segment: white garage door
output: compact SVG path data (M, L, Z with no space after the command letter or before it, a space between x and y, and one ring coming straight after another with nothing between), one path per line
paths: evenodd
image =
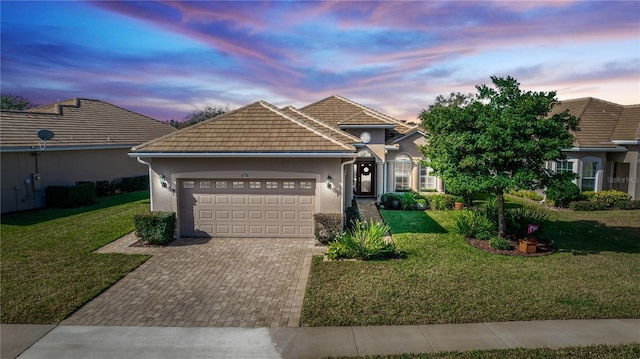
M181 181L180 192L180 219L181 233L182 237L199 236L224 237L313 237L313 214L315 210L315 180L269 180L221 179L188 179Z

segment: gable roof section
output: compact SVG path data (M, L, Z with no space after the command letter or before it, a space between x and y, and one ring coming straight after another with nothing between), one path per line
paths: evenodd
M3 151L31 151L41 145L41 141L37 136L37 131L41 129L48 129L54 132L55 137L47 142L47 150L55 150L90 148L128 148L175 131L171 126L148 117L99 100L85 99L72 99L63 102L40 107L24 111L0 111L0 145Z
M631 105L629 106L624 106L615 129L611 137L611 141L640 141L640 105Z
M281 109L282 112L295 119L310 126L311 127L325 134L330 137L348 144L352 144L362 142L359 138L346 132L330 126L325 123L314 118L298 110L291 106L288 106Z
M394 127L397 125L392 122L374 114L367 110L363 110L339 122L338 125L339 127L358 126L377 126Z
M625 106L589 97L563 101L559 102L552 110L550 115L564 111L566 109L573 115L580 119L579 131L575 133L574 147L583 148L617 148L616 144L612 143L611 139L618 122L618 120Z
M174 133L133 148L133 155L144 153L163 153L167 154L186 153L232 154L245 153L331 153L337 152L353 153L356 149L351 145L332 137L310 124L292 117L283 112L274 106L263 101L258 101L241 108L202 122Z
M366 111L373 117L377 118L376 122L381 120L386 121L396 126L396 130L401 133L405 133L413 129L416 126L411 126L396 119L337 95L333 95L324 99L301 108L300 111L308 114L332 126L337 127L340 122L360 113Z

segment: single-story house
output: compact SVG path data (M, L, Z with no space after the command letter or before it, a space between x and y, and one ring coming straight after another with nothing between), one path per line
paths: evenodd
M148 175L148 167L127 155L131 147L176 131L170 126L150 118L102 101L77 98L24 111L1 110L0 115L1 198L1 212L3 213L43 207L45 187L55 185L73 185L78 181L110 181L117 178ZM38 135L39 130L49 130L54 137L43 142Z
M584 191L597 191L614 189L628 193L635 200L640 200L640 105L621 105L594 98L580 98L571 100L562 101L553 108L552 113L568 110L571 114L580 119L580 128L575 134L575 139L573 147L563 150L567 157L566 161L547 163L548 168L558 172L574 172L578 177L574 182Z
M313 237L313 213L343 213L355 196L378 198L384 193L399 190L441 190L443 184L421 163L422 155L417 146L425 143L424 133L416 126L396 119L342 97L334 95L299 109L290 106L278 108L264 101L259 101L133 148L130 155L148 164L150 171L151 205L153 211L175 211L178 217L178 236L240 237L244 236Z

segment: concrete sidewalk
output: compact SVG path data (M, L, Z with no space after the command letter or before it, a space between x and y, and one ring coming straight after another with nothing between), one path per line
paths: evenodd
M130 327L104 326L57 326L23 352L19 358L198 358L315 358L329 356L359 356L376 354L423 353L447 351L463 351L477 349L535 348L542 347L555 348L601 344L617 344L640 343L640 319L605 319L601 320L557 320L518 322L394 326L344 327L320 327L228 328ZM19 353L5 353L5 347L11 347L11 338L16 339L12 332L21 331L20 337L25 337L25 326L2 325L2 358L12 358ZM45 328L32 326L41 332Z

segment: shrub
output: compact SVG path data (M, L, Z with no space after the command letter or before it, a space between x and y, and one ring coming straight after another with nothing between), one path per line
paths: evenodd
M515 237L516 238L524 238L527 234L529 224L533 224L540 225L549 218L547 213L533 208L525 207L521 208L511 209L505 211L505 218L507 234Z
M606 209L607 207L605 203L600 201L574 201L569 204L569 208L575 211L593 211Z
M449 210L454 208L454 196L447 194L439 194L431 196L431 200L430 204L432 209L437 210Z
M568 180L564 179L565 180L557 180L553 181L547 189L547 198L552 201L556 207L567 207L570 202L580 200L581 198L581 192L579 187L573 183Z
M400 208L401 199L399 194L393 193L384 193L381 197L380 201L384 208L389 210L398 209Z
M511 249L511 245L509 241L507 239L499 237L492 237L489 241L489 245L493 248L500 250L507 250Z
M638 200L632 201L634 200L629 200L625 201L620 201L615 204L615 208L616 207L623 210L631 210L640 209L640 201Z
M155 212L147 212L135 215L134 217L135 233L139 239L149 244L160 245L164 245L170 242L173 237L176 226L176 212L167 212L157 211Z
M95 185L96 187L95 192L97 197L105 197L110 196L114 194L114 189L110 181L96 181Z
M337 237L335 241L330 243L327 254L328 258L332 259L353 258L364 260L381 259L390 258L397 255L397 249L394 242L386 241L385 238L390 229L388 225L380 222L363 222L359 221L354 224L353 230L344 233Z
M341 259L352 259L351 252L347 250L347 248L343 245L341 240L335 240L328 245L327 252L327 258L334 260ZM342 236L343 234L339 235Z
M339 213L317 213L313 215L314 221L314 235L317 240L322 243L326 244L336 239L337 236L341 233L343 226L343 216Z
M469 238L487 239L494 235L496 227L483 211L464 210L454 212L454 221L453 228L455 232Z
M595 191L583 191L582 194L582 200L590 201L596 193Z
M603 191L597 192L592 196L591 200L604 203L608 207L613 207L617 202L630 200L630 196L627 193L615 190L607 190Z
M352 227L355 222L360 220L360 216L359 211L357 205L354 205L350 207L346 207L345 211L346 221L346 226L348 229L352 228Z
M48 186L45 190L45 202L47 207L52 208L74 208L94 204L96 199L95 194L95 184L92 182L79 182L74 186Z
M427 209L429 207L429 203L427 199L425 198L421 198L416 200L416 207L421 210Z
M524 198L536 201L540 201L544 198L541 195L534 191L522 190L512 190L508 192L510 193L509 194L517 197Z
M416 208L417 203L415 198L414 197L414 193L410 192L406 192L399 196L400 202L400 207L404 210L412 210Z
M479 211L485 215L491 222L494 225L492 226L497 228L498 220L498 208L497 197L493 196L488 196L483 204L479 207Z

